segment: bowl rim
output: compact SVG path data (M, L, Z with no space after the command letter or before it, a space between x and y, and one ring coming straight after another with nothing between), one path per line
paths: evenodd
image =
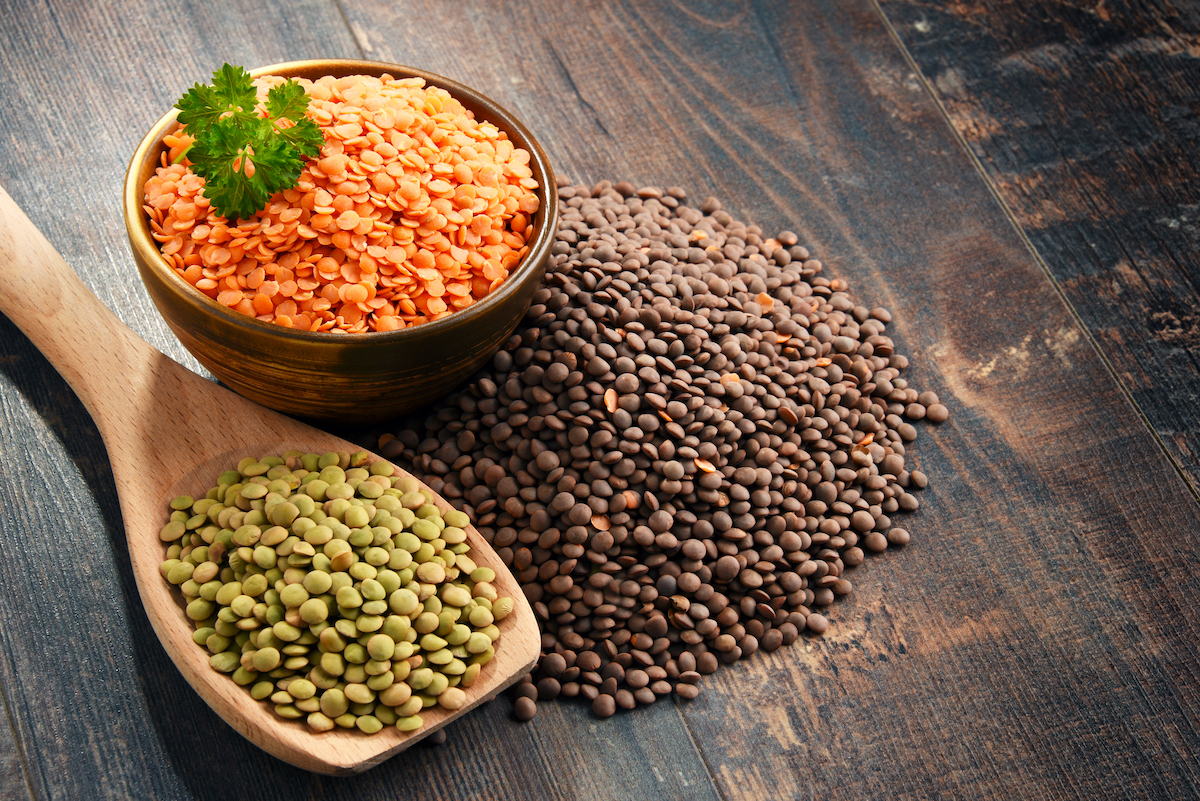
M513 113L479 91L450 78L421 69L388 62L358 59L327 58L280 62L247 70L254 79L271 74L289 77L319 69L331 75L386 74L402 78L415 77L449 92L452 96L488 113L484 119L507 133L512 140L514 132L525 141L517 145L528 151L535 174L540 171L543 177L538 192L543 201L535 217L535 235L525 256L499 287L483 299L444 317L394 331L353 333L302 330L278 325L233 310L204 295L179 275L163 258L143 207L143 184L139 176L152 154L159 155L163 137L174 127L179 112L173 106L152 125L136 148L127 168L123 189L123 202L126 227L132 247L150 257L142 260L185 302L215 315L221 321L252 334L321 345L341 343L386 344L414 337L416 332L427 337L450 331L485 315L519 289L530 272L545 261L556 234L558 211L557 183L549 161L538 139Z

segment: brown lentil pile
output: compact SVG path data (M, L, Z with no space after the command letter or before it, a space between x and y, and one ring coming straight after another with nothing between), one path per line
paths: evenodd
M932 392L919 393L899 375L908 363L885 334L890 312L857 304L842 281L828 277L793 232L765 239L760 228L734 220L714 198L689 208L684 191L603 182L591 188L560 181L561 221L551 265L525 319L512 337L470 384L446 397L437 411L379 439L382 454L399 460L470 517L516 574L541 621L543 654L534 672L517 686L514 714L524 721L536 713L536 702L583 695L601 718L669 695L696 698L700 677L756 652L789 645L804 631L820 635L830 624L819 611L853 590L846 572L872 553L908 543L909 532L893 525L893 514L915 510L927 477L905 463L905 448L917 435L912 420L946 420L947 409Z

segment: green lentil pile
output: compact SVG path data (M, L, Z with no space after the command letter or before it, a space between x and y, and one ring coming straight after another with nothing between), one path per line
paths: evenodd
M394 467L363 452L315 454L290 451L282 456L244 459L222 475L202 499L180 496L171 502L170 519L159 535L169 548L160 573L180 589L195 630L193 640L210 652L210 665L247 689L254 699L271 703L279 717L305 720L313 732L329 731L337 727L375 733L390 725L405 733L422 727L421 710L437 705L453 711L467 702L465 692L494 655L500 631L496 624L513 610L513 599L497 595L494 570L473 563L466 538L467 514L454 510L443 513L414 478L396 475Z

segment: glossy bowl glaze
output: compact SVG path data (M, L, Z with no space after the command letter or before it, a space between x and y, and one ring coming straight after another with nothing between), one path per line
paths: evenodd
M493 355L518 325L543 277L554 238L558 212L557 190L551 167L539 143L517 118L481 93L449 79L404 66L370 61L336 59L289 62L251 70L252 76L273 75L308 78L362 74L423 78L427 84L447 90L479 119L490 121L530 154L529 165L539 185L540 208L532 220L528 253L499 288L487 297L444 318L392 332L349 334L299 331L260 321L217 303L187 283L162 257L143 208L145 184L160 163L164 136L177 128L175 109L164 115L147 133L130 161L123 192L123 212L133 256L150 296L174 334L205 368L234 391L267 407L303 419L334 422L376 422L413 410L458 386Z

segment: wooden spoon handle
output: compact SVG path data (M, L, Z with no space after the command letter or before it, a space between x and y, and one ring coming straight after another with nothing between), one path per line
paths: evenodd
M143 385L132 377L164 357L138 337L90 291L4 189L0 187L0 310L11 319L49 360L75 392L105 434L103 421L118 422L129 419L133 406L126 387Z

